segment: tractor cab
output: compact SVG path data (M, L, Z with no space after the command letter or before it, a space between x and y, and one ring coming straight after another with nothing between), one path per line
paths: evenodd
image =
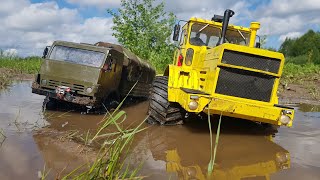
M191 57L195 54L200 54L200 51L205 51L225 43L233 44L250 47L255 47L260 48L260 42L256 42L257 31L260 27L260 23L256 22L252 22L250 28L228 24L229 19L234 13L231 9L228 15L228 12L225 20L223 16L215 15L211 20L207 20L193 17L183 25L181 33L181 27L180 22L174 26L174 31L173 40L178 42L178 49L175 53L175 64L179 66L184 66L182 65L190 66L192 63L192 58ZM224 30L223 25L227 25Z

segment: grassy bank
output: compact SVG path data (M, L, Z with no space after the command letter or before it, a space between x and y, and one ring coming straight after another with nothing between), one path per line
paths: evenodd
M0 89L1 89L9 85L13 76L14 73L12 71L14 70L6 69L0 69Z
M300 65L291 63L287 63L284 68L283 75L283 81L290 83L300 83L303 81L307 81L320 80L320 65L310 64L304 64Z
M281 79L281 82L282 86L280 86L281 90L290 88L290 84L297 84L306 89L313 99L318 100L320 99L320 65L310 64L302 64L300 65L291 63L287 63L284 68L283 75Z
M39 70L41 63L41 58L37 57L32 57L22 58L14 56L4 56L0 54L0 89L1 89L9 85L12 79L18 75L29 74L35 74Z
M15 73L26 74L35 74L39 69L42 61L40 57L28 57L24 58L16 57L12 57L0 56L0 68L4 68L14 70Z

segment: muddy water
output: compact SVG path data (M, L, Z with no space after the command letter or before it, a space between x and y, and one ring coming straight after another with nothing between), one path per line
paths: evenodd
M0 92L0 130L3 130L6 137L0 148L0 179L35 179L37 176L37 172L42 169L44 162L33 138L31 130L33 129L36 124L43 125L44 121L43 121L40 108L41 106L42 97L30 93L30 82L26 82L20 83L16 82L9 88ZM0 145L1 143L1 136L0 138Z
M277 132L270 130L265 130L253 123L227 118L223 118L215 166L211 179L316 179L320 179L320 107L302 105L296 108L296 118L293 128L280 127ZM0 129L4 130L7 137L0 148L0 179L36 179L38 171L43 169L45 163L47 169L51 169L51 178L57 173L63 170L68 171L82 164L88 159L93 158L78 150L79 145L66 142L54 141L56 134L35 134L33 129L49 124L51 128L62 132L71 130L86 131L96 129L103 116L99 115L82 115L77 112L67 112L49 111L43 114L41 110L43 97L31 94L30 82L16 83L6 90L0 92ZM132 146L132 151L126 160L132 167L136 167L143 163L140 174L148 176L148 179L206 179L207 169L210 158L210 141L207 121L198 119L181 126L169 127L150 126L147 130L137 135ZM145 117L148 102L143 102L125 109L128 115L125 125L139 124ZM217 118L213 118L213 124L214 139L217 125Z

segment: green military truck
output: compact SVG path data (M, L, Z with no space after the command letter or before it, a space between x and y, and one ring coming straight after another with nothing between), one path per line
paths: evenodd
M69 103L98 108L103 104L107 107L114 106L132 90L128 96L138 98L147 98L149 95L149 91L152 82L155 76L155 69L146 62L142 60L131 52L119 45L103 42L99 42L93 45L89 44L60 41L55 41L50 47L46 47L43 54L43 62L35 80L32 85L32 93L46 96L47 102L69 102Z

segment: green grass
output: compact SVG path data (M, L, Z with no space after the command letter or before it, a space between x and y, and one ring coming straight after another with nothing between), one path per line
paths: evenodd
M301 81L316 80L320 80L320 65L310 64L304 64L300 65L291 63L286 63L284 67L283 74L283 80L290 83L294 82L296 83Z
M87 133L85 145L101 142L99 137L103 137L101 147L99 154L96 158L93 163L85 164L80 166L62 178L62 180L67 179L111 179L143 179L143 177L137 175L140 168L140 164L134 169L130 169L129 165L125 165L125 159L130 149L130 146L135 135L145 129L141 127L144 122L144 120L137 126L133 128L129 129L123 129L121 126L122 122L126 119L126 113L123 111L116 110L113 114L109 114L109 117L105 117L102 125L98 131L91 139ZM111 128L111 126L115 126L117 129L117 131L112 133L103 133L103 130Z
M28 57L24 58L18 57L13 57L1 56L0 54L0 68L4 68L11 69L15 71L15 73L26 74L35 74L39 70L42 60L40 57Z
M12 79L15 75L22 74L35 74L38 72L42 62L42 59L39 57L29 57L23 58L15 56L7 56L3 55L0 50L0 89L2 89L9 85L11 83Z
M14 72L13 74L12 70L8 69L0 69L0 89L2 89L9 85L11 83L11 79L12 79Z
M126 120L127 116L125 111L121 110L120 109L124 102L127 97L125 97L116 109L111 113L107 112L104 116L100 126L95 134L86 133L84 137L80 138L86 146L93 146L93 144L100 146L99 154L93 162L81 165L68 174L61 178L62 180L71 179L93 179L91 180L100 179L143 179L144 177L138 175L142 163L137 165L134 169L129 168L129 164L125 164L125 160L131 148L130 149L134 136L147 128L141 128L145 121L144 118L138 125L134 127L123 127L122 123ZM47 176L50 170L46 170L45 167L42 173L41 171L41 179L46 179ZM70 133L67 138L75 137L78 131ZM131 88L128 94L130 93L137 83ZM111 129L117 129L115 130L110 132Z
M294 84L298 84L302 85L305 89L307 89L311 96L315 99L320 99L320 86L319 88L320 80L320 65L316 65L312 63L302 64L286 63L284 67L282 79L281 77L281 84L285 87L287 87L289 83Z

